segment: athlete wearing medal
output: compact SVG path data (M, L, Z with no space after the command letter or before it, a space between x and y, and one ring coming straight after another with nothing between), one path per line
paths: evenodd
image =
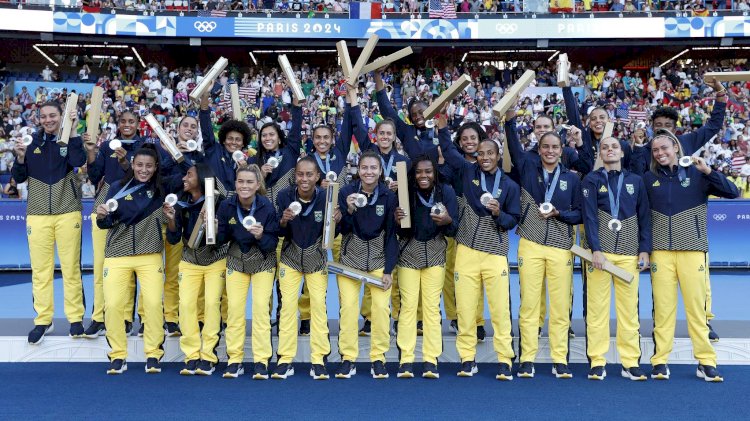
M590 361L589 380L603 380L606 376L605 363L610 341L609 326L612 282L614 283L617 321L617 351L622 363L621 376L633 380L647 380L639 365L641 355L640 344L638 304L639 271L649 267L649 254L651 250L651 223L648 197L642 179L626 170L621 169L621 149L618 139L610 137L600 140L600 155L604 168L590 173L583 179L581 188L585 231L587 243L593 254L593 262L586 264L587 274L584 284L586 294L585 313L587 354ZM633 281L629 283L604 271L603 266L607 260L633 274Z

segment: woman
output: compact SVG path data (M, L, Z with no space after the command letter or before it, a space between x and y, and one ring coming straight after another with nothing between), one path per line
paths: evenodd
M521 292L521 303L519 315L520 349L520 365L517 373L519 377L530 378L535 375L534 362L538 348L538 335L541 300L541 292L546 278L550 302L549 341L553 364L552 373L558 378L572 378L572 373L567 365L570 319L573 258L570 249L573 244L574 226L582 222L578 190L580 178L559 163L563 148L562 139L554 132L544 133L539 140L538 155L524 152L515 132L515 119L513 110L506 114L505 129L511 160L520 173L521 201L521 218L519 224L520 241L518 251L518 257ZM581 150L585 161L588 147Z
M587 353L590 363L589 379L602 380L606 377L605 356L609 349L610 337L609 329L611 290L614 282L617 322L617 351L622 363L621 376L636 381L647 380L639 365L641 355L640 346L638 303L639 272L648 267L651 248L651 223L648 197L641 177L622 169L620 142L612 137L601 139L599 156L604 166L602 170L591 172L582 181L582 198L585 233L588 246L593 253L593 262L585 264L588 270L584 285L586 304L585 320L586 324ZM607 261L628 271L634 277L630 283L611 275L602 268Z
M203 163L199 163L188 170L182 181L183 191L174 205L164 203L164 213L167 223L167 241L173 245L183 242L182 258L179 267L179 317L182 334L179 347L185 356L185 366L179 374L186 375L212 375L219 360L216 353L221 325L221 300L225 285L226 255L228 245L221 243L207 245L205 232L198 246L192 249L189 240L200 218L202 222L205 215L205 182L206 178L215 179L212 168ZM218 208L223 197L219 195L215 199L214 207ZM203 313L202 328L199 327L199 313ZM199 307L205 309L199 312Z
M66 118L70 127L77 127L78 119L75 113L66 116L58 102L47 102L39 108L39 119L41 130L34 134L32 143L27 147L19 138L13 147L16 157L12 169L12 177L18 184L28 182L27 231L32 272L32 288L34 309L37 315L34 321L35 326L28 335L28 342L35 345L41 343L45 335L53 330L54 300L53 284L55 245L62 270L66 317L70 323L70 337L83 338L84 328L82 322L85 309L80 268L82 209L79 178L73 170L86 164L86 157L80 136L73 132L67 144L63 147L57 143L57 134Z
M254 362L254 370L253 379L260 380L268 379L268 363L272 355L270 318L272 291L276 265L276 249L278 241L278 221L273 204L265 197L266 193L261 169L252 164L238 169L235 181L235 195L222 202L217 215L219 227L217 233L217 244L231 242L227 254L226 286L228 305L227 327L225 331L228 357L228 365L223 378L236 378L244 373L243 365L245 336L247 294L252 280L252 346Z
M385 353L389 347L389 298L391 293L392 273L398 258L398 246L396 238L394 213L396 208L396 196L382 181L382 170L380 157L374 151L366 151L361 156L358 167L359 180L342 188L339 194L338 203L343 215L339 225L342 236L341 264L366 272L377 277L382 277L383 289L366 284L365 289L369 289L372 297L371 313L372 329L370 350L371 374L376 379L389 378L385 365ZM337 279L339 289L340 309L339 350L342 362L336 375L337 378L349 378L356 373L355 362L359 353L357 326L361 282L339 275ZM365 197L364 205L360 207L356 205L361 194Z
M330 352L330 348L326 302L328 279L325 264L327 257L322 247L323 226L325 217L326 195L325 190L316 186L321 176L318 163L308 155L297 162L295 170L296 187L289 187L279 193L277 207L283 210L279 224L284 240L282 247L279 278L279 283L282 302L279 323L278 364L272 377L276 379L285 379L295 373L292 363L297 353L297 324L298 296L303 276L308 294L308 312L312 317L310 344L312 366L309 374L316 380L324 380L329 378L325 365L325 358ZM342 217L337 210L335 217L337 223ZM299 207L296 212L292 208L296 202Z
M437 366L438 358L442 352L440 298L443 287L446 249L447 244L445 237L455 235L458 224L458 210L453 188L449 185L440 183L436 163L424 155L415 158L411 174L409 191L411 215L407 215L400 206L396 211L396 218L399 222L405 218L411 218L411 228L399 228L400 247L399 272L401 301L399 319L402 323L396 340L400 351L400 365L397 378L412 378L414 374L413 366L417 332L417 316L420 298L424 327L422 350L424 364L422 376L426 378L439 378Z
M643 177L651 205L653 249L651 260L652 285L654 304L654 338L655 352L651 360L653 368L651 378L663 380L669 379L670 373L667 362L673 346L676 314L678 284L682 295L694 354L699 363L696 376L710 382L724 381L716 368L716 353L709 340L709 329L706 322L706 254L708 247L706 231L706 206L709 193L726 198L736 198L739 194L736 186L727 180L725 176L707 166L702 158L692 158L693 164L686 168L678 165L679 159L683 156L680 141L668 130L658 130L651 142L651 168Z
M106 337L111 349L109 356L111 363L107 374L120 374L127 370L126 360L128 353L124 316L131 289L131 279L134 274L140 285L146 327L144 333L144 352L147 358L145 369L147 373L159 373L161 369L160 361L164 352L162 347L164 340L162 296L164 291L162 253L164 245L161 229L163 221L162 205L165 195L159 170L159 157L154 145L147 144L135 152L131 167L123 178L112 185L107 195L107 202L116 204L114 211L107 203L97 206L96 223L100 229L108 230L103 273L104 285Z
M445 115L441 115L438 121L440 147L447 163L460 179L459 222L456 237L456 257L454 277L458 322L456 345L461 361L461 370L456 374L460 377L470 377L479 372L475 361L477 338L475 333L477 304L483 285L488 302L494 333L493 343L499 364L496 380L512 380L511 364L515 357L512 346L508 260L508 232L517 225L519 214L518 202L519 192L518 185L505 175L499 167L499 145L492 140L480 141L477 151L477 161L473 163L466 161L451 142Z

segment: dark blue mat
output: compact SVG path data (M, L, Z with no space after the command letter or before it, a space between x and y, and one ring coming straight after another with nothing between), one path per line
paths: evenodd
M369 364L358 364L358 374L350 380L313 381L308 375L309 364L295 364L297 373L287 380L253 381L249 375L229 381L216 375L209 377L184 377L177 374L182 364L165 364L160 375L145 375L142 363L132 363L125 375L106 376L107 363L2 363L0 369L0 418L111 419L195 419L237 418L284 419L515 419L732 419L745 418L750 411L747 397L750 392L750 366L723 366L721 370L726 380L721 384L709 384L695 377L695 365L673 365L671 381L634 382L619 377L619 366L611 365L609 375L604 382L586 380L586 365L573 365L574 380L558 380L552 377L549 364L537 364L537 378L501 382L494 379L495 365L482 363L479 375L472 378L456 378L457 364L440 365L442 379L395 379L396 364L389 364L390 380L373 380L369 374ZM422 365L417 364L415 368L419 374Z

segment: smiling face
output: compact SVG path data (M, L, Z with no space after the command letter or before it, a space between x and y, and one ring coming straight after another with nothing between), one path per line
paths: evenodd
M179 140L186 141L195 139L197 135L198 131L198 123L196 119L192 117L184 117L180 122L177 133Z
M145 183L149 181L156 172L157 166L155 159L151 156L147 155L139 155L141 154L135 156L132 165L133 170L135 179L139 182Z
M53 106L45 106L40 109L39 116L39 120L41 125L46 133L51 134L55 134L59 129L61 123L62 117L59 109Z
M548 117L544 116L540 116L534 121L533 126L533 132L537 139L540 139L545 133L553 131L553 121Z
M606 124L609 120L609 116L605 110L596 108L590 114L588 126L596 135L601 135L604 131Z
M295 171L295 178L297 187L299 192L305 194L309 193L313 191L320 177L320 175L316 164L308 161L301 161L297 163Z
M602 139L600 143L600 148L599 155L602 160L603 164L615 164L620 162L623 152L620 144L618 140L612 137L607 137L609 138Z
M378 183L382 170L380 160L372 156L368 156L361 159L360 160L358 168L358 173L363 185L366 186L371 187Z
M196 167L191 167L186 174L182 179L183 183L183 190L189 193L200 192L200 187Z
M431 161L427 160L422 161L418 162L415 168L415 176L418 188L422 190L430 190L434 186L435 182L435 169Z
M316 128L313 133L313 144L317 153L321 154L325 154L329 152L333 143L333 137L332 132L328 126L322 126Z
M480 139L479 135L475 129L471 128L467 128L461 131L459 140L459 144L464 153L472 155L476 153L479 145Z
M376 139L377 145L381 152L389 152L392 147L395 140L395 128L392 124L388 123L382 123L377 126Z
M261 132L261 143L265 150L272 152L279 148L280 140L277 130L274 126L266 126Z
M224 146L226 150L230 153L232 153L236 151L241 150L244 145L243 139L243 135L239 132L235 131L229 131L225 137Z
M561 142L559 138L553 134L549 133L541 138L539 145L539 153L544 164L551 166L556 165L559 161L562 151Z
M138 121L136 117L133 113L129 112L123 112L118 121L118 129L121 136L126 139L130 139L134 137L136 133L138 125Z
M673 140L665 136L656 136L651 143L651 151L653 159L661 166L672 166L676 165L678 159L677 154L678 150Z
M235 183L236 194L237 194L239 198L244 200L253 198L260 186L255 173L251 171L238 171Z
M412 106L410 112L409 117L412 122L416 127L421 129L425 127L425 119L423 113L427 107L424 103L418 102Z
M491 140L486 140L481 142L477 151L477 162L483 171L490 172L494 171L497 167L499 156L499 149L496 143Z
M660 129L664 129L668 130L673 133L675 132L675 121L667 117L660 116L653 119L653 127L654 131Z

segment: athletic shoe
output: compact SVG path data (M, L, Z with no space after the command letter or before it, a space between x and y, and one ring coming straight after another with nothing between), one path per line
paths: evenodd
M223 374L222 378L237 378L244 374L244 368L243 364L239 363L233 363L228 365L226 370Z
M283 364L278 364L274 372L270 378L277 379L285 379L289 376L294 375L294 369L292 364L286 363L281 363Z
M669 380L670 376L670 370L666 364L658 364L653 366L651 376L652 379L661 380Z
M484 326L477 326L477 340L480 342L484 342L486 336L486 332Z
M397 375L397 378L413 378L414 376L413 364L411 363L405 363L400 365Z
M607 374L604 366L594 366L596 367L591 367L590 371L588 373L588 379L591 380L604 380Z
M161 367L160 363L158 359L153 357L151 357L147 359L145 367L145 372L149 374L153 374L160 373L161 371Z
M552 369L552 374L556 376L556 378L561 379L569 379L573 377L572 373L566 364L558 363L554 363Z
M90 339L94 339L106 333L106 331L104 323L92 320L90 324L86 329L83 334L84 337Z
M180 375L194 375L196 372L197 367L199 362L200 361L196 359L194 360L190 360L186 362L184 368L180 371Z
M302 320L300 321L299 334L301 336L309 336L310 334L310 320Z
M506 363L500 363L499 365L498 372L496 375L496 379L498 380L509 381L513 380L512 370L510 365Z
M393 336L397 336L398 332L398 320L394 320L390 334Z
M343 360L340 364L339 368L335 376L336 378L341 379L348 379L352 377L350 376L356 375L356 366L352 362L348 360Z
M128 321L125 321L125 332L126 336L130 335L132 331L133 323Z
M647 377L639 367L635 366L627 369L623 366L621 372L621 376L629 379L635 381L646 381Z
M212 375L215 370L215 363L209 361L203 360L202 360L197 364L196 374L203 376L208 376Z
M112 361L111 360L110 367L107 371L108 376L109 375L114 375L121 374L126 371L127 371L127 364L125 360L121 359L116 359Z
M423 323L422 321L418 321L417 324L417 334L418 336L422 336L423 334Z
M373 379L386 379L390 377L383 361L374 361L371 366L371 374Z
M325 367L325 365L321 364L313 364L310 370L310 376L315 380L329 380L329 375Z
M28 343L34 345L40 344L43 340L46 334L54 332L54 324L50 323L49 325L36 325L30 332L28 336Z
M719 342L719 338L720 339L718 335L713 329L710 323L707 323L708 329L709 327L709 332L708 337L711 342Z
M363 327L359 330L359 336L370 336L371 330L371 323L368 319L364 319Z
M181 336L181 331L178 324L174 322L166 322L165 325L165 332L166 336L170 337Z
M434 379L439 379L439 373L436 364L425 362L423 366L423 371L422 376L423 378Z
M139 331L138 329L137 336L139 337L143 337L144 333L145 324L142 321L139 327Z
M697 377L704 379L707 382L723 382L723 377L719 373L715 366L699 365L696 373Z
M472 377L473 375L478 373L478 367L474 361L467 361L462 363L461 370L457 374L457 376L462 377Z
M83 325L82 322L75 322L70 324L69 335L70 337L75 338L83 338L85 333L85 330Z
M265 380L269 379L269 376L267 367L265 364L258 362L257 361L254 365L254 370L253 379L256 380Z
M534 362L522 362L519 367L517 371L517 376L520 378L533 378L535 374Z
M574 338L576 337L574 332L571 326L570 328L569 326L568 333L569 338Z
M458 327L457 320L451 320L450 322L449 329L452 333L457 334L458 332Z

